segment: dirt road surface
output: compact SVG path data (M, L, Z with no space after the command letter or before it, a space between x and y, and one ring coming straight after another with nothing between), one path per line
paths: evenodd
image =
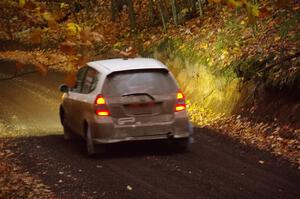
M293 199L300 198L300 179L299 170L291 166L288 162L278 159L267 153L242 145L237 142L206 129L195 128L195 142L189 153L176 153L169 147L160 143L128 143L109 146L106 154L91 158L85 157L84 144L81 140L69 142L64 141L58 117L58 111L61 95L57 90L58 85L63 81L63 74L50 71L46 77L34 73L10 80L0 80L0 133L2 137L13 133L17 137L10 139L17 144L12 149L17 155L18 163L24 168L24 172L28 172L37 176L54 191L58 198L152 198L167 198L171 199L182 198L190 199L199 198L272 198ZM13 72L13 65L0 61L0 79L9 77Z

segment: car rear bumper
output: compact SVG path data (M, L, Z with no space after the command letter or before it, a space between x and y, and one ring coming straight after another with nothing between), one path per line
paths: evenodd
M178 139L189 138L189 134L185 134L172 136L166 134L162 134L162 135L143 136L136 136L134 137L130 136L122 138L101 138L93 138L93 143L98 144L103 144L116 143L123 142L136 141L140 141L145 140L143 141L150 140L168 140Z
M96 144L114 143L130 141L147 140L155 140L191 138L190 140L192 140L193 129L186 115L183 111L182 113L176 113L175 117L171 121L165 122L157 123L126 125L116 125L110 117L96 118L94 122L90 123L92 135L93 142Z

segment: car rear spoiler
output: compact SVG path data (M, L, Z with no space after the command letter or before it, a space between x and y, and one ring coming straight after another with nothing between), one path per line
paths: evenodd
M148 68L146 69L133 69L129 70L115 71L112 72L107 75L108 77L116 74L128 73L135 72L151 72L149 71L161 72L167 74L169 73L169 70L166 68Z

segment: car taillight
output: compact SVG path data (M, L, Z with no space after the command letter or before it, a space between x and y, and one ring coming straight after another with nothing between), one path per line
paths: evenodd
M101 95L98 95L95 101L96 109L95 111L96 115L101 116L109 116L110 114L109 110L108 110L105 98Z
M178 112L186 109L185 97L183 93L180 91L177 93L176 100L175 112Z

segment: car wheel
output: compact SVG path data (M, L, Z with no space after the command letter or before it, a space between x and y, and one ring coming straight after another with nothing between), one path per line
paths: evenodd
M63 126L64 138L66 140L72 140L73 138L73 136L70 129L65 125Z
M85 141L86 143L86 151L88 156L91 156L95 154L95 147L93 143L91 133L91 129L89 125L86 125Z

